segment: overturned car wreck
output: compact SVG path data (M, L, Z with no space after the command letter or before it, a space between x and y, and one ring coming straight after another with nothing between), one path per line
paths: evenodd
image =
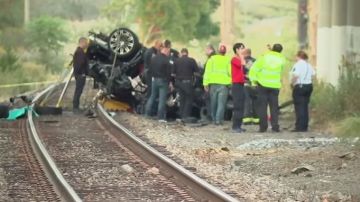
M131 30L124 28L116 29L108 36L104 34L90 32L90 37L89 35L90 42L87 53L89 60L90 75L97 82L104 93L112 99L126 103L134 109L141 99L136 96L142 96L146 89L146 86L141 81L140 77L143 73L143 54L146 49L140 44L136 35ZM141 89L134 86L134 81L136 81ZM136 90L140 90L140 92L135 92Z
M109 35L91 32L89 37L90 41L89 47L87 53L89 58L90 70L90 75L98 84L103 95L111 99L128 104L132 111L142 114L146 101L146 94L147 88L145 76L147 72L144 68L144 54L147 49L140 43L136 34L127 28L120 28L115 30ZM195 91L192 115L195 119L203 118L207 115L204 99L204 93L201 76L195 78L194 85ZM174 119L178 117L178 95L176 91L169 92L167 118ZM232 115L227 113L227 116Z

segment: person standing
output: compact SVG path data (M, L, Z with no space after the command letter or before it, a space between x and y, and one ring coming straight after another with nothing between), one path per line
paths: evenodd
M88 58L85 52L88 46L88 41L85 37L81 37L79 40L77 49L76 50L73 57L73 70L74 68L73 74L75 78L76 83L75 90L73 98L73 112L75 113L79 113L80 111L79 104L80 106L80 98L82 94L86 81L86 76L88 73L89 69L89 65Z
M259 119L256 110L256 103L257 93L255 89L251 86L251 83L249 77L249 72L253 64L254 62L255 64L256 59L252 57L251 49L248 48L243 51L243 53L245 61L245 81L246 79L245 86L245 101L244 114L243 123L246 124L259 124Z
M152 58L156 56L159 52L162 45L161 41L160 40L156 40L153 47L150 48L145 51L144 56L144 68L146 72L145 75L146 83L148 87L148 89L146 97L149 98L151 94L151 79L152 77L149 70L150 65L151 61Z
M207 57L207 60L205 64L205 67L207 62L214 54L215 56L216 52L216 51L214 47L212 46L214 45L209 44L206 46L205 53Z
M245 78L244 69L245 61L242 52L245 48L244 44L240 43L236 43L235 45L234 43L233 50L235 55L232 59L231 62L231 66L232 88L232 95L234 108L233 109L233 116L232 118L233 122L232 126L232 130L237 133L240 133L245 131L246 130L242 129L242 124L244 112L244 105L245 97L244 88Z
M268 116L267 111L268 105L270 108L271 120L272 132L280 132L280 129L278 121L278 99L281 86L281 81L282 71L284 68L286 61L285 57L281 53L283 49L282 44L274 44L271 50L255 62L251 68L249 74L250 80L253 85L257 86L258 90L258 96L257 100L258 104L258 113L260 120L260 127L259 132L266 132L268 127Z
M205 91L210 93L210 100L212 119L215 125L220 125L223 123L226 105L228 97L229 91L229 87L231 84L231 66L230 62L231 58L225 55L226 53L226 45L220 45L219 50L219 54L212 56L208 61L206 65L204 74L203 83Z
M206 117L207 121L212 121L211 106L210 101L210 97L209 92L205 92L204 94L204 98L206 113ZM207 59L204 65L202 76L203 79L203 77L205 72L205 68L207 63L210 59L212 56L216 54L216 51L212 44L208 44L205 49L205 53L207 57Z
M152 80L151 95L146 104L145 111L145 115L150 118L151 112L156 99L158 99L157 117L160 122L166 122L166 104L167 96L169 89L169 82L171 78L171 66L169 58L170 48L166 47L163 47L160 52L161 53L157 55L151 60L150 67L150 71L152 76Z
M309 104L311 95L313 90L312 79L315 75L315 71L311 65L308 61L308 55L303 51L299 51L296 56L297 61L293 67L291 71L291 82L293 89L292 95L294 103L296 118L295 128L292 132L304 132L308 131L309 113Z
M192 58L188 56L188 50L185 48L183 48L180 53L181 53L181 57L175 61L173 72L173 76L175 77L175 86L177 87L180 97L180 116L183 120L190 117L193 102L194 92L193 80L194 80L195 73L198 72L198 69L196 61Z

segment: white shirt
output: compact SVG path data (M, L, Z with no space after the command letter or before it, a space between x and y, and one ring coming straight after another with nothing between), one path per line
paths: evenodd
M291 78L295 76L299 78L295 81L295 85L298 84L311 84L312 82L312 77L316 74L314 69L311 65L311 64L304 60L298 60L293 67L290 73L291 74Z

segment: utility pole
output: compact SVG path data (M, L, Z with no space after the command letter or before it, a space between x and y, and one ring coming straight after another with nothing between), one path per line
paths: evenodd
M220 11L221 9L221 27L220 25L221 33L221 43L223 43L228 46L232 44L234 39L233 26L234 28L234 13L235 5L234 0L221 0Z
M30 3L29 1L31 0L24 0L24 24L27 25L29 23L30 19Z
M309 22L308 8L307 6L308 2L307 0L298 0L298 37L299 49L303 50L308 48L308 20Z
M317 37L318 19L318 15L319 11L318 10L319 8L318 3L319 5L319 0L310 0L308 3L308 7L309 21L308 26L309 34L308 32L309 40L309 59L311 63L311 64L316 65L317 61L316 58L317 60L316 54L317 56Z

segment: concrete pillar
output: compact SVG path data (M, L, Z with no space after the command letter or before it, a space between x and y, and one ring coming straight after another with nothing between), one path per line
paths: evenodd
M320 0L319 5L319 17L317 37L317 73L319 78L321 79L325 79L328 69L331 65L329 60L330 56L330 53L329 48L331 47L330 43L331 37L331 13L332 7L331 0Z
M320 0L319 9L318 43L317 44L317 66L319 78L336 86L339 75L339 67L342 63L342 57L354 53L360 54L360 14L357 10L360 6L360 0Z
M349 34L346 46L347 46L347 51L351 53L355 53L359 54L360 49L360 14L359 10L360 6L360 1L358 0L347 0L349 1L347 5L347 22L349 26L348 27L348 32ZM360 57L359 55L357 56Z

